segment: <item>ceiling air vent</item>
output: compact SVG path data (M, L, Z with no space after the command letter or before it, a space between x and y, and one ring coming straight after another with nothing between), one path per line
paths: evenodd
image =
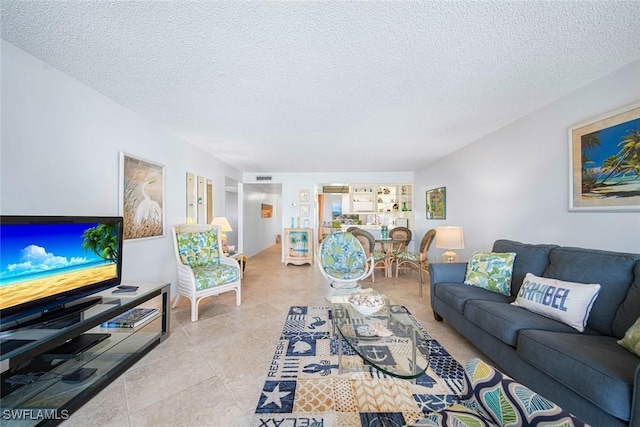
M272 180L272 176L262 176L258 175L257 177L256 175L256 181L270 181Z

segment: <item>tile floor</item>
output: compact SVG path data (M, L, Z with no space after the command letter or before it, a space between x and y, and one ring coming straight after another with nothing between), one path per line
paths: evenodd
M284 266L280 261L280 245L274 245L249 259L242 285L242 306L235 307L235 294L231 292L205 300L200 305L200 317L197 323L190 322L190 308L187 300L183 298L171 314L171 332L169 338L158 346L63 423L65 427L74 426L210 426L233 427L248 426L258 400L278 337L289 307L293 305L327 305L324 295L328 287L317 266ZM424 285L424 297L419 299L417 272L401 274L399 278L384 278L378 269L375 284L368 278L362 283L363 287L373 287L389 296L394 302L405 305L435 339L439 341L461 364L474 357L485 357L445 322L435 322L429 303L428 285Z

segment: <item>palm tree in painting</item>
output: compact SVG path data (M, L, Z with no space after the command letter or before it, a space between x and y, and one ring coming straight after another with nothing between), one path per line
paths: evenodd
M100 224L100 225L85 230L82 236L83 240L82 247L86 250L92 251L101 258L108 261L116 262L118 257L118 224Z
M582 181L582 192L585 193L590 191L596 180L596 176L592 169L585 166L595 163L589 158L588 151L597 146L601 146L601 141L599 136L599 132L593 132L593 133L585 135L581 137L581 159Z
M298 247L300 239L299 238L299 233L294 231L291 231L289 235L289 243L290 249L294 254L298 252Z
M597 185L603 185L610 177L619 173L621 160L617 155L611 155L604 160L602 164L602 172L607 173L600 181L595 184Z
M640 124L638 130L630 131L622 140L618 145L622 147L618 155L622 160L619 169L623 176L630 174L632 179L636 179L640 178Z
M306 232L301 232L301 246L302 252L306 253L307 252L306 248L307 249L308 236Z

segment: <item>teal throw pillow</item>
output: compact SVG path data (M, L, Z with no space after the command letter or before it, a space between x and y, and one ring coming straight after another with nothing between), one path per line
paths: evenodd
M640 318L638 318L634 324L629 328L622 339L617 342L632 352L640 356Z
M503 253L475 252L469 261L466 272L464 284L480 287L488 290L494 292L509 296L511 293L511 281L514 262L516 254L512 252Z

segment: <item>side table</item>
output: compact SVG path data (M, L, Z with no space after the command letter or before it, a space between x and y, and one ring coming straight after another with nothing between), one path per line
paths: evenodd
M240 272L240 276L241 280L243 278L244 266L244 259L243 252L239 251L241 252L236 252L233 254L228 255L229 257L234 259L238 261L239 262Z

